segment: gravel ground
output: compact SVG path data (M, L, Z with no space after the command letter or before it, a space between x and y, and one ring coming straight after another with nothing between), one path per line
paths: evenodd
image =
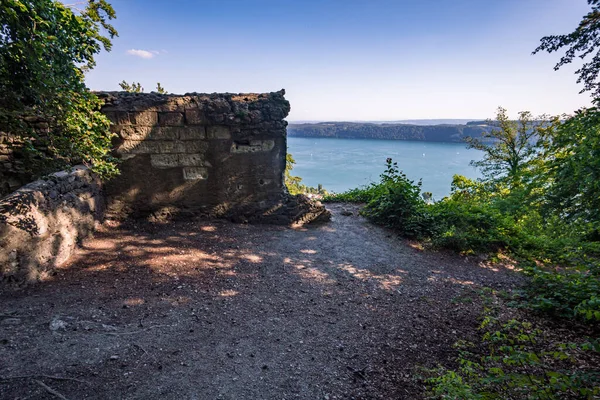
M16 399L116 399L420 399L425 395L416 373L416 366L432 367L454 358L453 342L474 335L481 306L474 291L483 286L507 289L519 284L521 277L512 271L490 267L477 260L443 253L420 251L417 246L363 220L353 205L330 205L334 220L326 224L296 229L272 226L238 225L222 221L197 221L160 224L138 223L104 229L86 243L70 263L46 282L20 289L0 287L0 399Z

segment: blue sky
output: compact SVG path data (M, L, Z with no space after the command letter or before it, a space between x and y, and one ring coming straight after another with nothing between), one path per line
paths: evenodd
M97 67L87 75L88 85L95 90L117 90L121 80L141 82L148 92L159 82L170 92L266 92L285 88L292 107L288 120L385 120L439 118L493 118L497 106L503 106L515 117L520 110L554 114L569 113L589 103L589 94L578 94L574 65L554 72L559 55L531 54L542 36L571 32L589 8L585 0L331 0L225 0L199 1L111 0L118 16L114 23L119 32L111 52L99 54Z

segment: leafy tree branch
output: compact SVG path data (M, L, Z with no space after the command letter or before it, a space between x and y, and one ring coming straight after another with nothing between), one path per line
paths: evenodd
M18 137L19 149L26 161L27 173L35 177L75 163L84 162L106 177L117 173L115 160L110 156L111 137L109 120L99 112L101 101L85 86L84 73L95 66L95 55L104 49L110 51L111 41L118 33L109 22L116 17L114 9L104 0L87 0L84 8L77 13L57 0L3 0L0 10L0 124L10 133ZM35 124L41 121L45 124L42 132Z

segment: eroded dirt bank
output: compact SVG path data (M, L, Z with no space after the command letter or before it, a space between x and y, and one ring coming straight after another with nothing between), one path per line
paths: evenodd
M0 399L36 399L53 398L49 388L71 399L410 399L422 398L422 388L414 376L415 365L431 366L453 357L452 343L474 333L479 307L473 291L482 286L509 288L521 278L510 271L485 268L473 260L437 253L423 253L356 215L341 216L342 205L332 205L333 222L297 230L272 226L238 225L220 221L206 221L161 225L139 224L100 232L49 282L17 291L4 287L0 293Z

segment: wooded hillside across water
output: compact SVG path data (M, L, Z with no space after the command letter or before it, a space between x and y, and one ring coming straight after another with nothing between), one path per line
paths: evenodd
M493 128L480 122L469 123L465 125L429 125L358 123L347 122L321 122L323 123L289 124L287 130L290 137L339 138L370 139L412 140L436 142L463 142L465 137L469 136L481 139L481 133L485 131L489 132Z

